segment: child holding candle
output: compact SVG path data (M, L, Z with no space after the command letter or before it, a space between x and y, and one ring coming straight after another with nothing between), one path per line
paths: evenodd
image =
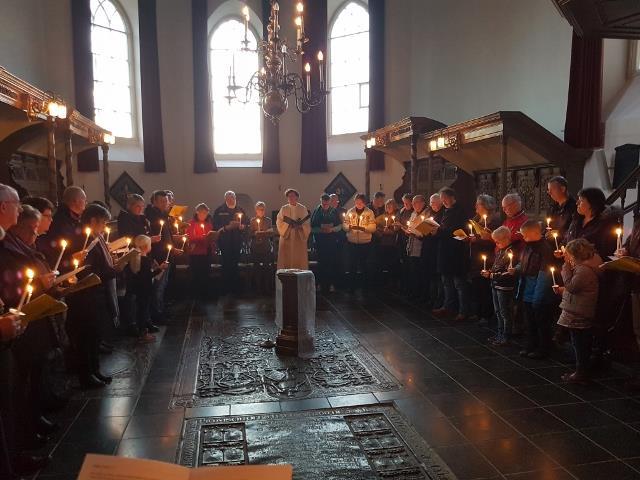
M565 249L565 261L561 273L564 286L554 286L553 291L563 297L560 306L562 312L557 324L569 329L572 345L575 353L576 363L576 371L562 376L563 381L571 383L585 383L588 379L589 358L591 354L592 338L592 327L595 316L598 296L601 258L596 254L594 246L585 239L577 239L568 243Z
M271 294L275 288L273 266L273 244L272 240L273 236L272 220L266 214L266 206L264 202L258 201L255 205L255 216L250 220L249 229L249 239L250 257L253 267L252 277L254 291L259 294Z
M187 246L189 253L189 266L191 275L192 287L195 296L202 299L210 292L209 280L213 254L215 251L215 241L216 237L213 227L213 220L209 208L205 203L201 203L196 206L195 213L188 226L186 234L188 238Z
M152 245L151 238L145 235L137 235L133 241L135 247L139 253L127 268L127 290L133 294L135 299L135 326L139 342L144 343L149 343L154 342L156 338L149 331L149 326L151 326L150 309L151 300L153 295L153 286L154 278L161 272L166 270L170 266L166 263L158 264L150 255Z
M509 269L509 273L516 273L520 276L517 293L517 298L524 302L524 315L527 325L527 341L526 348L520 352L520 355L535 359L545 358L550 352L552 336L552 325L554 297L552 289L552 280L549 266L554 264L553 248L543 239L542 227L538 221L532 220L527 220L520 229L525 245L519 259L515 255L513 262L515 266Z
M492 237L496 245L495 259L489 270L482 270L481 275L490 281L494 310L497 321L497 334L493 337L488 338L488 342L495 346L504 346L509 344L512 332L513 300L517 276L513 273L509 273L509 266L510 260L507 254L512 251L513 245L511 239L511 232L509 227L501 226L492 232Z

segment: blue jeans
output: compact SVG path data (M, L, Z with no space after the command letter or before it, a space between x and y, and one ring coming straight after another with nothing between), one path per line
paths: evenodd
M442 274L442 279L444 291L444 308L453 312L457 311L461 315L468 315L470 312L470 297L469 284L465 275Z
M586 374L588 371L592 347L592 329L581 329L569 328L572 345L574 349L576 360L576 371L581 374Z
M151 299L150 314L152 321L164 321L164 301L165 291L167 287L169 278L169 268L153 283L153 294Z
M513 297L513 291L497 290L499 289L492 288L492 293L495 316L497 320L497 339L500 341L506 341L510 340L512 331L512 319Z

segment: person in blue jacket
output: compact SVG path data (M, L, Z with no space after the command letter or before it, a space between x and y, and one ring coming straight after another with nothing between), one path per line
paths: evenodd
M513 273L517 273L520 278L516 298L523 303L524 316L527 326L527 339L526 348L520 352L520 355L535 359L545 358L549 354L552 343L552 336L554 293L552 288L553 282L550 268L554 263L553 248L543 239L541 223L534 220L528 220L522 225L521 230L525 244L519 259L513 258L514 268L509 269Z

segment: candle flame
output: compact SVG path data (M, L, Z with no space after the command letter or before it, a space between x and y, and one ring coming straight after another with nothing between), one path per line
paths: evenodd
M179 216L178 219L181 223L183 221L183 217L181 216Z
M75 259L73 261L74 268L77 269L79 265L79 260Z
M550 270L553 274L555 271L555 267L551 266L553 267L550 267Z
M108 234L110 234L111 230L110 227L105 227L104 231Z
M304 6L302 2L298 2L296 6L296 10L300 13L302 13L304 10Z
M483 255L481 256L482 260L487 260L487 256L485 255Z
M302 23L302 21L301 17L297 16L294 21L296 26L299 27L301 27Z
M165 220L160 220L159 223L162 227L163 226L165 222L163 221Z
M621 236L622 234L622 230L621 228L617 228L615 232L617 236Z
M243 5L242 12L243 16L248 17L249 13L249 9L247 5L245 5L244 7Z
M552 234L554 238L555 240L558 236L558 234L559 233L555 232Z
M27 285L26 289L29 294L32 294L34 290L34 287L31 285Z
M28 268L27 270L26 268L26 275L29 280L30 281L34 279L35 273L32 269Z
M66 248L68 244L66 240L62 239L60 243L60 244L63 249L67 249Z
M186 242L187 238L186 234L185 236L184 234L182 237L183 242Z
M168 244L170 245L167 245L167 248L169 252L172 248L172 245Z
M129 246L132 240L132 239L127 237L126 240L127 246Z
M514 253L510 252L509 251L508 256L511 260L513 258L513 254Z
M87 236L91 235L92 230L90 230L92 229L88 227L86 228L85 229L85 235L87 235Z
M319 62L323 62L324 58L323 52L322 51L318 51L317 58Z
M307 63L304 65L304 69L306 73L310 73L311 69L311 67L309 63Z

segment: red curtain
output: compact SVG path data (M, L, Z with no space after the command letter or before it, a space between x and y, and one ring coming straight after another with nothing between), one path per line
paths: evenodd
M207 0L192 0L192 28L193 52L194 100L194 173L205 173L216 172L217 168L214 157L213 140L212 132L213 132L211 104L209 89L208 46L208 37L207 22L208 18L207 5Z
M159 70L157 34L156 0L139 0L138 6L139 10L140 62L141 80L141 97L143 132L144 158L144 168L146 172L166 172L164 151Z
M89 0L72 0L71 8L72 12L73 50L75 93L75 108L83 115L90 119L95 119L93 92L93 59L91 51L91 13ZM79 172L92 172L99 171L98 149L94 148L78 154L77 160Z
M572 41L571 62L565 130L565 142L577 148L595 148L602 147L604 142L604 127L602 121L603 52L603 40L599 38L581 38L574 31Z
M308 112L302 115L302 140L300 173L309 173L326 172L328 168L327 163L327 111L325 102L313 108ZM316 92L319 88L319 79L317 53L321 50L327 59L327 0L313 0L305 2L305 26L306 34L310 40L305 46L305 55L300 66L302 75L302 67L308 62L311 66L311 89ZM293 102L289 103L289 108L293 108Z
M280 173L279 140L279 125L273 122L265 116L263 116L263 154L262 173ZM271 0L262 0L263 41L268 39L268 25L271 6Z
M385 126L385 113L384 109L385 93L385 44L384 40L385 32L385 0L369 0L368 6L369 10L369 104L369 132ZM385 170L384 152L374 151L369 152L370 170Z

